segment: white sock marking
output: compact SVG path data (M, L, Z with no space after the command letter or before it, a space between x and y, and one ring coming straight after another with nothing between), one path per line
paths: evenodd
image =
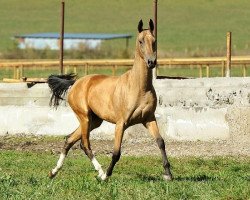
M97 158L93 157L92 162L95 168L95 170L99 171L97 170L101 169L101 165L99 163L96 159Z
M57 166L52 170L52 174L56 174L61 167L62 167L64 160L66 156L65 154L61 153L60 156L59 161L58 159Z
M100 176L99 176L103 181L107 179L107 176L105 172L104 174L103 174Z
M95 157L93 157L92 162L95 168L95 170L97 170L99 174L98 176L101 178L105 173L104 172L101 166Z

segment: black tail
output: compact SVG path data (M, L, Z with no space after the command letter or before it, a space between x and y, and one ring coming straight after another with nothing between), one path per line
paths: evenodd
M52 92L52 95L50 101L50 106L52 106L56 107L59 105L60 101L61 100L62 100L70 86L74 84L76 80L76 75L74 74L67 74L65 75L50 75L48 78L48 84Z

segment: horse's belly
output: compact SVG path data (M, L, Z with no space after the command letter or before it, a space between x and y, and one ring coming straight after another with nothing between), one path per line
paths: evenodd
M110 103L106 102L102 99L99 100L98 98L93 101L89 102L90 109L100 118L106 121L113 123L115 123L115 114L113 110L112 105Z

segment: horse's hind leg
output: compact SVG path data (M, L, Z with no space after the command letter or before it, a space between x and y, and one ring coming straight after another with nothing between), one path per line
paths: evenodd
M95 170L98 171L99 175L97 176L101 177L105 174L101 166L97 160L92 152L90 143L89 138L89 133L94 129L100 126L103 120L98 117L94 114L92 113L86 118L87 117L82 117L80 118L81 120L82 133L82 137L81 147L85 153L91 161L94 166Z
M167 158L165 147L165 143L163 139L159 133L159 131L157 123L154 117L153 120L148 122L144 124L156 141L159 148L161 152L162 156L164 172L163 177L166 180L172 180L173 178L170 169L170 164Z
M50 171L49 176L51 178L55 177L58 172L61 168L63 164L64 160L68 153L68 152L73 145L79 140L80 140L81 136L81 127L79 126L73 133L66 137L66 140L63 148L61 152L60 157L55 168Z

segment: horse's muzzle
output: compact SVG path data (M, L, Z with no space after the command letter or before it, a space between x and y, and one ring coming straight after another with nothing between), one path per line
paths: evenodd
M148 67L151 69L155 68L156 64L156 59L152 60L153 59L149 59L147 62Z

